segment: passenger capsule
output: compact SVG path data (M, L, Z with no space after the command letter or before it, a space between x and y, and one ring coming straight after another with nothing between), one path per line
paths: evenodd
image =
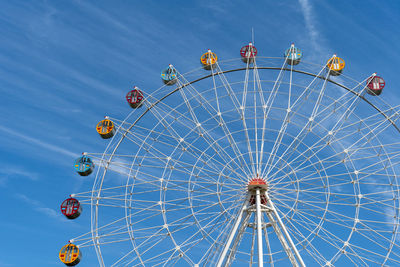
M162 70L161 75L161 77L164 83L168 85L172 85L176 83L177 81L177 72L175 68L170 64L167 69Z
M206 53L202 55L200 59L201 63L206 70L211 70L212 66L213 68L217 62L218 59L216 54L214 53L209 49Z
M333 76L337 76L341 74L345 66L345 61L335 55L327 61L327 66L329 70L329 74Z
M134 86L134 90L128 92L126 96L126 99L129 105L133 108L138 108L142 106L143 102L143 95L142 91L140 91L138 87Z
M366 90L368 94L375 96L380 95L382 91L385 86L385 82L383 78L379 77L380 76L372 75L367 81L367 86Z
M79 201L77 199L73 198L69 198L65 200L64 200L61 205L61 210L62 214L66 216L69 219L75 219L80 216L81 212L82 212L82 208Z
M97 132L98 132L103 139L107 139L113 137L115 133L115 127L113 122L107 118L98 123L96 127Z
M254 60L257 54L257 50L255 46L250 42L248 45L244 46L240 49L240 54L242 58L242 60L246 63L250 63L254 62Z
M83 156L77 159L76 159L74 167L78 174L82 176L86 176L90 175L93 171L94 167L94 164L90 157L83 155Z
M77 265L80 261L82 256L81 253L80 249L75 245L70 243L62 247L59 253L59 257L62 263L63 262L65 265L69 266L73 266Z
M294 46L294 44L293 44L285 51L284 55L288 64L291 65L295 65L299 64L302 57L302 51Z

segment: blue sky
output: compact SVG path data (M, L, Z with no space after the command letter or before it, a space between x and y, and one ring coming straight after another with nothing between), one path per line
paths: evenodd
M334 52L346 60L345 74L361 81L375 71L386 80L386 87L382 98L393 106L400 103L398 65L400 58L397 48L400 42L400 1L371 1L353 2L344 0L326 1L299 0L290 1L163 1L0 1L0 8L0 112L1 116L0 133L0 200L1 204L0 233L2 240L0 255L0 266L62 266L58 259L58 250L72 237L90 230L89 206L77 221L66 221L59 211L59 205L71 192L88 191L91 187L94 176L80 177L74 171L73 162L83 151L102 152L107 144L95 131L95 124L106 115L123 119L131 110L125 101L125 94L134 85L150 93L161 86L159 71L171 63L183 72L199 67L199 56L210 47L221 59L238 58L240 48L251 40L251 29L254 29L256 46L261 56L280 56L292 41L303 50L305 60L323 64ZM80 266L96 266L95 251L88 249Z

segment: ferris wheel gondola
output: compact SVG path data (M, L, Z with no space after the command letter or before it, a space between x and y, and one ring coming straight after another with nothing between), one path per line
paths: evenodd
M341 58L340 58L335 55L333 55L333 57L328 60L327 65L328 71L330 75L335 76L339 76L342 72L345 66L345 61Z
M217 55L214 53L209 49L208 50L208 51L201 56L200 61L203 66L203 68L207 70L211 70L214 66L215 68L218 59Z
M175 68L170 64L167 69L162 70L161 75L162 81L163 79L164 84L168 85L172 85L176 83L177 79L177 72Z
M249 44L245 46L240 49L240 54L242 58L243 62L248 63L253 63L255 58L256 57L258 52L255 46L250 42Z
M138 108L142 106L144 97L143 98L143 93L138 87L134 86L134 89L128 92L126 96L126 99L131 108L135 108L134 109Z
M73 266L77 265L80 261L82 256L80 249L75 245L70 243L64 246L63 246L59 253L59 257L62 262L67 266Z
M115 132L115 126L113 122L107 117L105 119L101 121L97 124L96 129L100 136L104 139L108 139L114 136Z
M285 52L284 55L289 65L297 65L299 64L302 57L302 51L296 47L295 47L293 43Z
M367 86L366 90L368 94L375 96L376 96L380 95L382 91L385 86L385 82L384 79L374 74L367 80Z
M83 156L76 159L74 166L77 173L82 176L86 176L90 175L93 171L94 167L94 164L90 157L84 154Z
M80 216L80 215L82 212L82 207L80 203L77 199L70 197L62 202L61 206L61 210L62 214L66 216L66 218L71 219L75 219Z

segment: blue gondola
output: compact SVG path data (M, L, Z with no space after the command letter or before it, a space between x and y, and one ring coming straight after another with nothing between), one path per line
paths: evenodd
M294 46L294 44L293 44L285 51L284 55L286 59L288 64L291 65L295 65L299 64L302 57L302 51Z
M169 64L168 68L164 69L161 73L161 77L164 83L168 85L172 85L176 83L177 79L177 72L173 65Z
M92 160L88 156L84 155L82 157L78 158L75 162L75 169L78 173L78 174L82 176L86 176L90 175L93 171L94 167L94 164Z

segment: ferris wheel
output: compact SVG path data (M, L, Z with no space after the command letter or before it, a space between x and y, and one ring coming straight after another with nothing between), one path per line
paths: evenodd
M165 85L151 93L135 87L125 97L132 110L125 119L105 117L95 128L101 137L110 140L103 153L85 153L75 163L76 172L84 176L96 172L92 190L73 194L61 204L61 212L70 219L75 219L83 212L82 205L91 206L91 231L72 239L60 251L60 260L69 267L78 264L86 247L94 246L100 266L400 266L399 207L399 188L400 130L398 126L399 112L379 97L386 82L375 73L358 81L344 75L345 61L335 54L323 65L304 62L302 51L292 44L280 57L260 57L254 44L250 43L240 50L240 58L222 61L210 49L200 57L201 68L182 74L171 64L160 75Z

